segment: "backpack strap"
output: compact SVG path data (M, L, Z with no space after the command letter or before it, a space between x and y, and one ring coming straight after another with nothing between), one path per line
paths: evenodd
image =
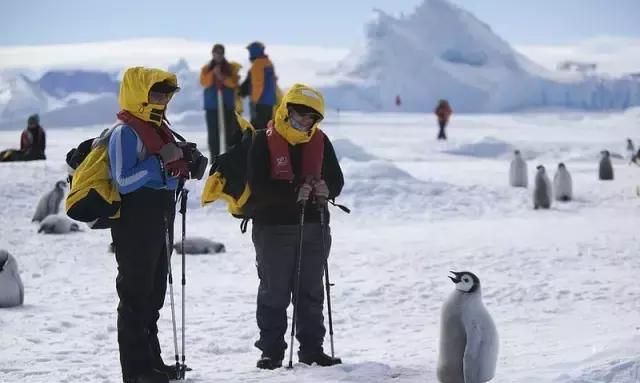
M173 130L167 126L167 127L172 134L180 141L182 142L186 142L186 139L181 135Z

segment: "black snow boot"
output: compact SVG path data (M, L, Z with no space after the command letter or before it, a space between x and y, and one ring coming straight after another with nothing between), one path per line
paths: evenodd
M257 368L262 369L273 370L282 367L282 359L278 359L272 358L268 356L263 355L258 361L256 365Z
M334 358L328 355L321 351L313 354L309 354L303 353L299 351L298 354L299 362L309 365L315 363L319 366L331 366L335 365L342 364L341 358Z
M180 377L181 374L183 380L185 372L188 372L193 370L188 366L179 374L177 369L175 365L167 365L163 363L160 365L161 364L156 364L154 365L154 369L155 369L166 374L170 381L171 380L178 380Z
M161 362L163 364L158 364L154 365L154 369L163 373L167 376L169 380L177 380L178 378L178 373L175 365L167 365Z
M123 378L123 383L169 383L169 377L164 373L155 369L150 369L152 370L147 371L135 376Z

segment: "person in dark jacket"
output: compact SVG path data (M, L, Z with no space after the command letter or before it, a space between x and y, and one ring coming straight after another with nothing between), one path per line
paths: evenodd
M438 120L439 130L437 138L439 140L447 140L447 136L445 130L450 118L451 114L452 114L452 110L447 100L441 99L438 103L437 107L434 111Z
M275 70L273 65L269 58L265 53L265 46L261 43L256 41L247 46L251 63L251 67L246 78L240 86L240 97L250 96L251 125L256 129L265 129L267 124L273 118L273 107L276 103L276 98L277 84Z
M46 145L46 135L44 130L40 125L39 115L35 114L28 117L27 126L22 132L20 140L20 150L8 149L0 152L0 162L24 161L41 160L46 159L45 153Z
M208 133L208 143L212 160L220 153L219 108L220 103L218 99L219 91L222 96L222 111L225 127L225 147L228 149L231 145L231 139L236 129L234 122L235 119L236 97L239 81L239 76L238 74L239 66L230 64L225 57L225 47L221 44L215 44L212 50L212 60L202 67L200 77L200 83L203 88L204 105L206 121Z
M20 149L23 153L25 160L41 160L46 159L45 153L46 147L46 135L44 130L41 126L39 116L36 113L28 118L27 127L23 132L21 136L21 147Z
M116 287L120 301L118 307L118 339L123 379L124 383L165 383L178 377L174 367L165 365L161 357L157 323L160 310L163 306L167 285L168 263L172 248L175 207L175 194L181 178L186 179L188 171L183 155L165 121L165 113L168 102L178 89L176 75L162 70L137 67L126 70L121 85L119 99L121 110L118 114L119 123L113 128L108 138L108 150L112 178L121 196L120 216L112 223L111 232L118 269Z
M323 274L331 243L329 216L326 201L339 195L344 183L342 172L330 140L317 126L324 116L324 99L317 90L301 84L294 84L284 96L273 121L269 122L266 130L257 130L249 152L247 178L251 193L252 234L260 283L257 300L257 323L260 330L260 338L254 345L263 352L256 366L262 369L273 369L281 367L287 345L284 339L287 326L287 308L293 300L297 306L296 336L300 345L298 354L299 362L327 366L341 363L340 359L327 356L322 349L325 333L323 310ZM299 291L295 291L301 209L305 205L304 215L303 250L301 257ZM320 209L324 212L327 228L323 231L320 224ZM326 249L322 251L323 232Z

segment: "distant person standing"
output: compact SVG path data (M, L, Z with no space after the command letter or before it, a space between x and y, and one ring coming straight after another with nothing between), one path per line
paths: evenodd
M232 65L225 59L225 47L221 44L215 44L212 50L212 60L201 68L200 83L204 90L204 107L206 114L206 120L208 132L208 143L212 161L219 154L220 148L220 144L219 113L221 113L224 120L225 132L225 146L230 146L230 141L235 131L235 123L236 91L239 82L238 65ZM219 95L223 95L221 104L218 99ZM223 105L220 111L219 105Z
M244 110L243 100L239 93L240 91L239 85L238 87L234 89L235 109L236 112L241 115L243 114ZM228 64L230 64L233 73L239 73L242 66L241 64L237 62L232 61ZM239 83L239 78L238 81Z
M447 100L441 99L438 104L434 112L437 116L439 127L439 132L437 138L439 140L446 140L447 138L446 134L445 129L449 121L449 119L452 113L452 110Z
M396 107L401 107L402 103L400 96L401 95L396 95L395 102Z
M251 63L251 67L246 78L240 86L240 94L242 97L249 96L250 100L251 124L257 129L266 129L267 124L273 117L273 109L276 102L276 78L274 66L265 52L265 45L256 41L251 43L247 47Z

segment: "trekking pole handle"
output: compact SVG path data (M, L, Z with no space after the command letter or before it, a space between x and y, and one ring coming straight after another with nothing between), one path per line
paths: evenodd
M186 212L187 206L187 202L189 190L185 188L184 187L181 191L181 200L180 213L184 215Z

